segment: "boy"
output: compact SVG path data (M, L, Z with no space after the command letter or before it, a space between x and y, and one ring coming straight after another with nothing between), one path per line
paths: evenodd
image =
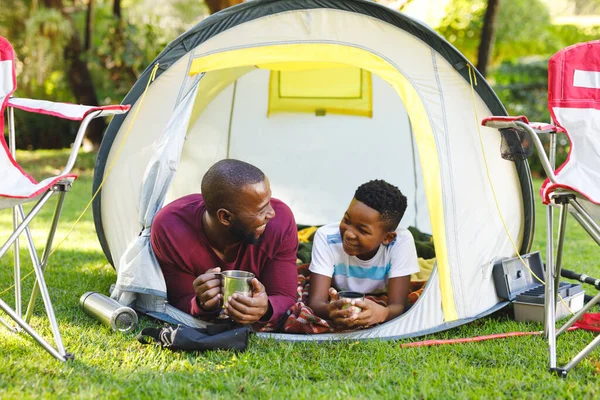
M407 199L398 188L382 180L373 180L359 186L340 224L330 224L319 228L315 235L310 266L311 276L308 305L319 317L331 320L337 325L346 328L368 326L393 319L404 312L409 291L410 275L419 271L416 251L413 238L410 231L397 227L407 207ZM371 294L388 294L387 308L367 299L363 301L336 300L337 293L335 289L352 291ZM350 307L342 309L342 306L352 303Z

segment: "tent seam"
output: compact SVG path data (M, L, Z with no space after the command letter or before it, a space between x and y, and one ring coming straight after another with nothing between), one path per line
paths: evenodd
M180 88L174 105L174 109L176 109L182 100L185 96L183 94L186 84L190 78L189 72L193 63L193 51L188 51L189 55L188 64L186 68L186 74L184 79L180 86ZM197 82L201 81L201 75L198 79L198 77L194 77L194 80L197 80L196 84ZM192 84L192 89L194 85L195 84Z

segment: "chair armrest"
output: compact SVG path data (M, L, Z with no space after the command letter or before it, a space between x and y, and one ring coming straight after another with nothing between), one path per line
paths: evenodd
M492 116L483 119L481 123L484 127L485 126L497 129L506 129L510 128L517 129L516 121L520 121L529 124L527 117L523 116Z
M564 128L550 124L539 122L531 122L524 116L491 116L483 119L481 124L484 126L500 129L512 128L517 130L517 122L522 122L527 124L537 131L539 133L548 133L552 134L557 133L562 133L566 132Z
M538 135L540 133L549 133L564 132L564 129L547 124L537 123L530 123L525 116L509 117L511 116L493 116L482 119L482 125L498 129L514 129L527 132L531 136L532 140L543 168L548 178L552 183L556 183L556 177L554 173L554 168L552 167L542 143Z
M9 98L7 106L19 109L29 112L48 115L71 120L82 120L91 113L95 111L102 111L94 116L97 117L120 114L126 113L130 107L129 105L90 106L72 104L22 98Z
M87 128L91 120L99 117L126 113L130 109L130 105L89 106L55 102L40 100L21 98L10 98L7 105L25 111L54 116L65 119L81 121L81 123L72 147L70 155L66 165L60 175L65 175L69 174L73 167L83 140Z
M529 122L530 126L534 129L539 133L555 134L558 133L565 133L566 131L564 128L550 124L539 122Z

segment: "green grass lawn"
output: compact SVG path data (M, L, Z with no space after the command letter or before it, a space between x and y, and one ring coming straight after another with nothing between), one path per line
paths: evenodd
M594 351L563 380L548 373L547 344L541 336L519 337L476 343L403 349L398 345L406 341L373 341L326 343L290 343L252 338L248 351L241 354L225 351L215 351L202 354L173 352L139 344L133 334L117 334L84 314L78 305L79 297L86 291L106 292L117 277L101 251L94 229L92 215L89 209L81 222L53 256L46 275L66 349L76 355L75 360L65 363L58 362L28 337L0 328L0 398L210 398L420 398L468 399L491 398L600 398L600 352ZM510 307L495 314L457 328L414 340L457 338L514 331L535 331L543 329L541 324L514 322ZM565 258L565 268L599 277L597 245L574 222L570 221ZM65 212L56 239L62 239L90 199L94 154L83 154L78 161L80 175L65 203ZM17 154L22 163L36 178L52 173L65 163L68 153L64 151L36 151ZM564 364L595 335L584 331L574 331L559 338L559 363ZM0 293L9 286L12 279L12 257L10 252L0 262ZM533 249L544 251L544 209L538 203L536 231ZM0 213L0 239L5 239L10 231L11 213L5 210ZM50 330L40 317L43 309L39 300L32 325L42 328L43 336L51 338ZM48 226L53 208L48 207L36 225L36 232ZM13 291L0 295L9 305L14 302ZM45 236L35 234L35 243L44 244ZM153 325L152 321L142 317L141 326ZM25 296L30 290L32 279L27 278ZM585 291L591 295L596 291L587 286ZM28 264L23 273L31 271Z

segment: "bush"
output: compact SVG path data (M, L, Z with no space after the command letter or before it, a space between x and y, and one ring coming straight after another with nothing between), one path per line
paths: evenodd
M68 148L75 138L79 123L50 116L24 112L19 110L15 110L16 147L20 149L55 149ZM8 135L8 125L5 120L5 135ZM6 137L7 142L8 144L8 137Z

